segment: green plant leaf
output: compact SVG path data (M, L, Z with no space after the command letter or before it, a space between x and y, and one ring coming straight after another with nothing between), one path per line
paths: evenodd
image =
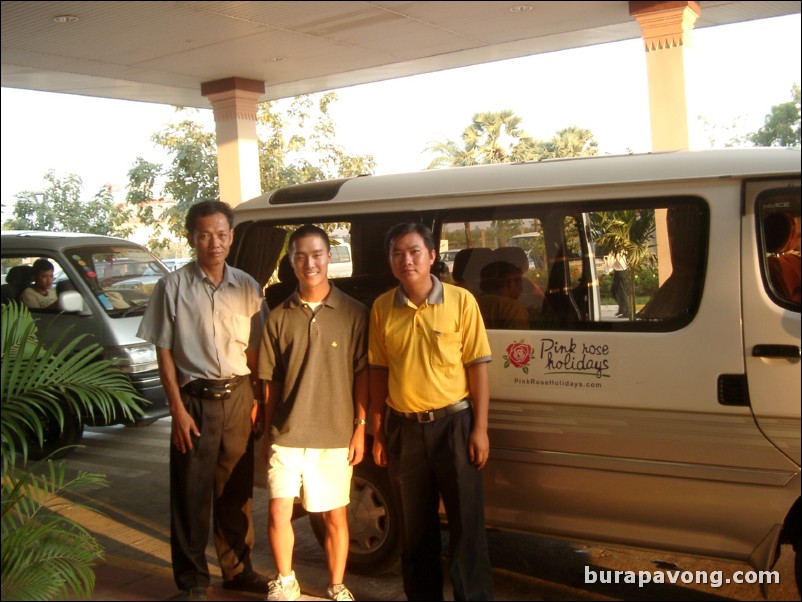
M31 432L41 443L43 435L43 417L50 414L63 429L67 412L79 416L100 414L109 418L119 406L127 418L142 412L139 403L144 400L137 394L128 378L113 367L109 361L100 359L100 348L96 345L80 347L81 337L69 338L69 329L61 333L47 349L38 341L36 325L27 308L13 302L2 307L2 329L0 333L2 348L0 434L2 438L2 462L0 530L2 534L2 575L0 582L3 600L39 600L90 599L95 586L94 562L103 555L103 549L88 530L60 512L80 504L70 494L86 486L102 486L107 484L104 475L81 472L73 478L68 478L63 464L47 459L28 467L27 446ZM22 455L21 465L16 464L18 452Z

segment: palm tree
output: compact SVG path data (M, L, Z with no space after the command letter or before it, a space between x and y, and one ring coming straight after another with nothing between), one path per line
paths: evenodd
M538 143L538 150L539 158L543 159L572 157L581 156L592 156L597 154L597 144L591 131L586 129L575 126L572 126L558 131L552 139L546 142L542 142Z
M597 144L591 131L574 126L559 131L550 142L536 141L523 131L521 124L522 119L509 110L503 110L499 112L483 112L474 114L470 125L463 130L461 147L457 142L449 140L432 143L426 150L436 155L429 165L428 169L443 167L460 167L474 165L531 161L547 158L574 156L595 155ZM470 222L464 222L466 246L473 246Z
M655 216L653 208L645 210L623 210L597 215L593 225L597 245L607 253L620 254L626 258L627 266L626 275L628 303L628 316L630 320L634 319L635 313L635 301L634 278L636 273L646 264L655 261L655 255L652 249L655 239Z
M0 434L2 438L2 573L0 580L3 600L47 600L90 597L94 588L93 562L104 553L90 531L58 513L64 494L87 485L105 484L104 476L82 472L71 480L67 478L63 464L48 458L28 468L28 437L33 436L42 444L43 415L55 416L63 429L68 412L78 416L100 412L105 418L114 415L117 403L128 418L141 411L138 404L142 401L126 376L112 367L110 361L97 359L102 350L97 344L78 350L82 336L69 340L69 330L62 333L49 349L38 341L35 321L25 306L12 302L2 307L2 390L0 420ZM45 467L46 473L38 474Z
M462 132L462 146L451 140L433 143L426 149L436 155L429 165L429 169L445 166L460 166L523 161L538 158L533 155L534 142L521 128L521 118L514 115L510 109L497 112L483 112L474 114L471 124Z

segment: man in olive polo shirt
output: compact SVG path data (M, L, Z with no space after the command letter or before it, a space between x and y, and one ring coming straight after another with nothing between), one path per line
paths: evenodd
M352 594L343 583L349 544L346 508L350 499L350 486L353 467L363 459L368 398L367 359L367 308L332 285L328 278L328 266L331 259L330 242L324 230L312 225L304 225L291 234L288 244L290 262L299 282L296 291L271 311L266 323L259 361L259 377L267 382L265 419L270 432L263 445L268 468L269 517L268 535L279 574L268 585L268 600L296 600L301 593L292 565L294 537L292 519L294 498L303 491L302 503L307 511L321 513L325 524L329 574L328 597L335 600L354 600Z
M442 283L430 273L437 254L430 229L420 223L394 225L385 237L391 269L401 286L381 295L372 306L369 333L370 394L374 436L373 457L378 466L387 466L393 493L401 508L403 533L402 566L405 592L409 600L443 600L443 578L440 561L439 499L441 495L449 521L450 573L456 600L492 600L492 578L484 526L483 468L489 455L488 422L489 389L487 367L491 351L477 303L468 290Z

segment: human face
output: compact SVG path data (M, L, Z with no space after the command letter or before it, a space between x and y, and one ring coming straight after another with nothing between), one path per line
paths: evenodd
M187 238L190 245L195 250L198 262L202 268L210 269L222 267L228 254L233 240L233 231L230 227L226 216L221 212L197 218L194 233Z
M54 274L54 270L45 270L37 273L34 277L34 288L39 289L37 290L45 291L51 288L53 284Z
M428 287L431 281L429 275L436 256L435 250L428 250L423 239L419 234L412 232L398 237L393 240L390 249L390 263L393 274L399 281L405 289L410 290L419 286L424 286Z
M319 236L312 235L296 239L290 249L290 261L299 283L301 295L323 285L328 286L328 266L331 260L331 254L324 240Z

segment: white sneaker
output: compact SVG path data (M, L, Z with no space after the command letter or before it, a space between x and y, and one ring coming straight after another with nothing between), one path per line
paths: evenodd
M344 584L337 584L327 588L327 597L332 600L339 601L354 601L355 599L352 594Z
M276 578L268 582L267 601L292 601L297 600L301 597L301 592L299 584L295 577L293 572L291 576L285 577L277 574Z

